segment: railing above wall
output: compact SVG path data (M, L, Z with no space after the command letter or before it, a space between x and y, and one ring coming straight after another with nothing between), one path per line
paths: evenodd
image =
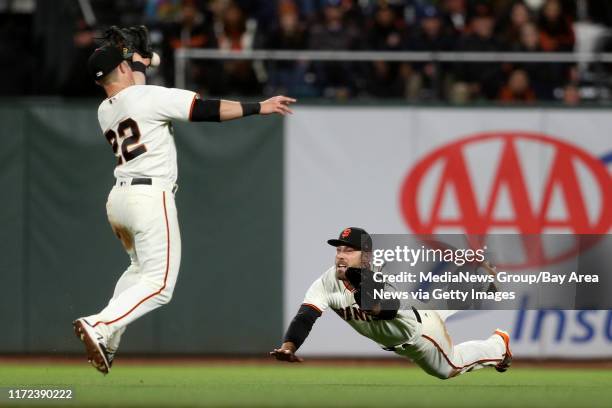
M184 48L175 50L175 87L184 88L186 84L187 60L243 60L266 61L289 61L293 60L318 61L355 61L436 62L441 63L456 62L464 62L485 63L489 62L544 63L612 63L612 53L534 52L433 52L391 51L332 51L302 50L298 51L290 50L247 50L237 51L210 49Z

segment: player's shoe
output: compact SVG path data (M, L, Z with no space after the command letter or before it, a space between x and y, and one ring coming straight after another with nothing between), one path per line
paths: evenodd
M113 363L115 355L115 352L108 350L106 350L106 354L107 360L109 364L109 369L112 368Z
M84 343L88 359L92 366L105 375L109 373L112 362L112 356L110 356L103 341L103 338L85 319L81 318L73 322L74 331L77 337Z
M503 360L494 367L499 372L505 372L510 367L512 360L512 354L510 350L510 337L508 333L500 329L496 329L494 333L500 336L503 340L505 344L505 348L506 352L505 352Z

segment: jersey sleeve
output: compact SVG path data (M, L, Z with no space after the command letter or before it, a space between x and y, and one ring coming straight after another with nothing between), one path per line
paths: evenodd
M328 295L323 283L322 277L314 281L306 293L304 300L302 304L310 307L322 313L329 307Z
M153 94L153 102L152 113L157 120L168 121L174 120L185 121L189 121L195 101L200 96L196 93L191 91L174 88L155 87Z

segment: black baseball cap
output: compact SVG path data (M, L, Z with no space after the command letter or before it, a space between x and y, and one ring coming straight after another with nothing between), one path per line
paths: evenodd
M124 59L121 52L118 48L110 46L105 46L95 50L88 60L88 69L90 74L94 80L99 80L114 70Z
M372 241L371 237L364 229L357 227L348 227L343 230L339 235L338 239L330 239L326 242L330 245L335 247L342 246L348 246L355 249L359 250L363 250L370 251L372 248Z

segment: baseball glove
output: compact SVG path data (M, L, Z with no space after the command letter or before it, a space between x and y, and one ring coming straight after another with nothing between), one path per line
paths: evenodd
M374 297L374 289L384 289L384 283L375 282L373 278L373 271L368 268L363 268L349 267L346 271L346 278L356 290L353 294L356 303L364 310L371 310L375 304Z
M122 53L125 60L131 61L133 54L136 52L144 58L152 58L153 52L150 43L148 29L143 25L124 28L120 28L116 26L112 26L106 31L101 39L102 41L102 46L113 46L118 48Z
M395 318L400 305L398 299L377 299L374 295L374 291L384 289L385 285L383 282L376 282L373 277L374 271L368 268L361 268L349 267L346 271L345 276L352 286L356 289L353 293L354 299L361 309L370 314L374 312L373 319L382 320L390 320Z

